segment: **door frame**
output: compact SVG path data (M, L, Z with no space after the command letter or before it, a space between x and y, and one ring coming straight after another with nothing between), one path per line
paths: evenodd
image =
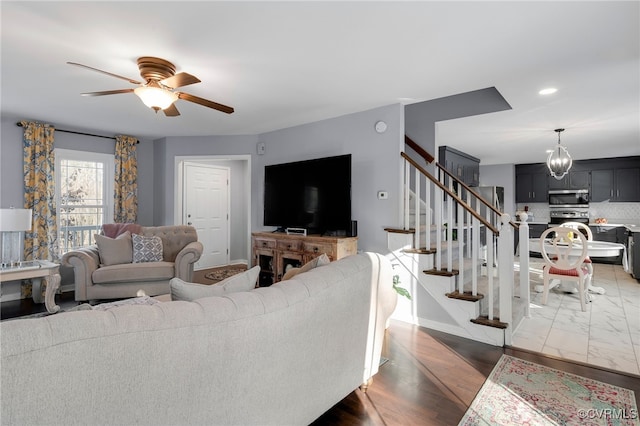
M246 207L246 234L244 238L246 246L246 257L247 265L251 266L251 214L252 210L251 201L251 155L202 155L196 156L193 155L189 156L174 156L174 225L182 225L184 196L183 192L184 166L184 162L214 165L219 161L238 161L246 163L244 179L245 179L244 199L244 203ZM230 241L234 240L230 236Z

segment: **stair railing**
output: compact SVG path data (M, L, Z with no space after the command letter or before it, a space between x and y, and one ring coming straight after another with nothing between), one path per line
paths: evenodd
M451 173L436 163L439 178L435 177L403 151L404 171L404 229L413 232L414 248L435 252L433 270L457 275L456 292L461 295L478 296L478 286L480 275L487 276L484 316L490 321L498 321L513 324L513 319L524 316L513 310L514 287L514 228L518 229L518 225L506 214L501 212ZM528 312L529 287L527 268L520 274L519 297L527 300L525 305ZM520 241L528 241L528 227L519 228ZM432 162L418 151L410 139L406 138L407 144L426 160ZM455 245L457 245L457 259L453 258ZM506 333L506 339L510 344L510 333ZM487 252L481 257L482 246ZM447 255L443 260L443 250Z

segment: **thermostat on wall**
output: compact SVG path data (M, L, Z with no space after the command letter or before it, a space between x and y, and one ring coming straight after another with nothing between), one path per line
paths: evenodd
M387 129L387 124L383 121L379 121L375 123L375 129L377 133L384 133Z

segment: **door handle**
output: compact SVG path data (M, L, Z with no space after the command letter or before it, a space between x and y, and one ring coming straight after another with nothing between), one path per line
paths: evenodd
M192 222L187 222L187 225L192 225Z

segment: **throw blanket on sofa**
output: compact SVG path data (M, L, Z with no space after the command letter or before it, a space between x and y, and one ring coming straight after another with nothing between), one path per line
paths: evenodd
M127 231L128 231L132 234L140 234L142 230L142 226L138 224L128 223L113 223L111 224L104 224L102 227L103 235L110 238L115 238L120 235Z

